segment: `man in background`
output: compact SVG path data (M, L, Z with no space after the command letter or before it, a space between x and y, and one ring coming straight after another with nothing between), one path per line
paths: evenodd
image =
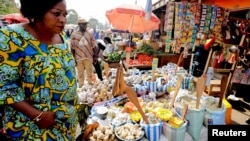
M93 61L94 51L93 51L96 44L94 39L93 34L92 34L86 30L88 22L84 19L80 18L78 21L78 24L79 28L71 34L70 41L70 46L75 59L76 60L78 77L78 86L81 87L84 85L85 77L86 74L86 81L89 83L87 84L92 84L92 76L93 70L92 65Z

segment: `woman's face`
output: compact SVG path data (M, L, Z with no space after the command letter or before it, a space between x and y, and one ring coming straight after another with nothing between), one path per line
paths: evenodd
M67 12L66 7L66 3L67 2L63 1L57 4L45 14L43 19L43 23L45 27L46 29L47 27L48 32L56 34L61 33L64 29L66 22L66 18Z

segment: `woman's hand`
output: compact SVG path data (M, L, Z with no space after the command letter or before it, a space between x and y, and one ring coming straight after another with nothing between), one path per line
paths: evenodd
M53 112L45 112L45 110L41 116L41 120L37 122L34 123L37 124L40 128L47 129L51 127L56 124L55 120L56 114Z
M39 120L37 121L35 121L33 122L39 126L39 128L43 128L46 129L52 126L56 123L55 120L56 114L53 112L49 112L43 111L43 113L34 107L27 101L22 101L20 102L19 102L11 104L12 107L19 112L22 112L24 114L32 120L37 119L37 115Z

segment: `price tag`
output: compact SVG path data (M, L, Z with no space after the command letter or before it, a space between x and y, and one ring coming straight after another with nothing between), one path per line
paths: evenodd
M158 58L153 58L152 65L152 70L156 70L157 67L158 69Z

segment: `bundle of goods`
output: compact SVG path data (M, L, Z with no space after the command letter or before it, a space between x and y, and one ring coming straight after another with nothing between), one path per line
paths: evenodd
M145 44L145 43L137 49L134 55L135 58L133 59L135 60L131 60L129 61L129 65L151 65L153 60L153 56L154 50L149 44Z
M136 56L138 57L136 57L138 62L140 64L152 64L153 58L152 54L150 57L148 54L144 53L137 53L137 55Z
M124 113L118 112L118 114L116 114L114 118L112 120L112 125L115 127L119 126L125 123L130 121L130 115L128 113Z
M110 80L111 81L106 80L106 81L97 82L92 85L87 85L89 84L84 85L84 87L80 88L78 88L78 93L81 103L90 103L88 104L99 102L108 100L113 98L112 91L113 82ZM107 81L109 82L106 82Z
M121 61L121 55L122 57L121 53L117 52L111 52L113 53L109 53L107 57L107 60L110 68L117 68L119 65L120 59Z
M143 53L149 56L152 56L154 52L154 50L150 45L145 43L146 44L144 44L139 48L137 50L138 53Z
M149 113L153 113L156 117L162 121L168 121L173 115L172 111L170 110L169 109L169 102L166 100L161 102L157 101L152 101L146 104L145 109L146 112Z
M141 120L140 124L143 129L144 129L146 136L149 141L159 141L160 139L161 133L162 135L162 130L163 122L157 119L153 113L147 113L147 116L149 120L149 124L147 124L142 120Z
M180 114L183 108L183 105L187 104L188 106L188 110L185 119L189 121L189 125L187 127L187 132L191 135L194 140L198 140L201 132L201 130L203 126L203 122L205 114L205 106L204 102L200 99L194 96L190 95L185 95L178 98L175 103L175 108L177 112L178 113ZM197 103L201 103L202 104L197 104Z
M209 97L205 97L204 99L206 106L204 121L204 125L206 126L211 125L225 125L226 108L224 104L223 103L221 107L217 106L219 105L219 99L214 97L208 96Z
M142 139L144 135L144 132L139 124L134 124L130 122L129 122L127 123L126 123L115 128L115 134L117 138L123 141L126 141L131 140L136 141Z
M115 137L115 135L112 127L110 126L99 126L99 127L93 130L88 137L88 140L91 141L98 141L96 140L105 141L118 141Z
M163 127L163 133L167 138L170 141L184 141L185 137L185 134L187 125L187 121L185 121L185 117L188 107L187 105L184 105L184 109L183 107L182 112L181 118L178 114L176 114L170 118L168 122L164 122Z
M135 75L126 77L125 78L126 83L130 85L137 84L141 84L142 83L142 79L141 76L137 75Z

